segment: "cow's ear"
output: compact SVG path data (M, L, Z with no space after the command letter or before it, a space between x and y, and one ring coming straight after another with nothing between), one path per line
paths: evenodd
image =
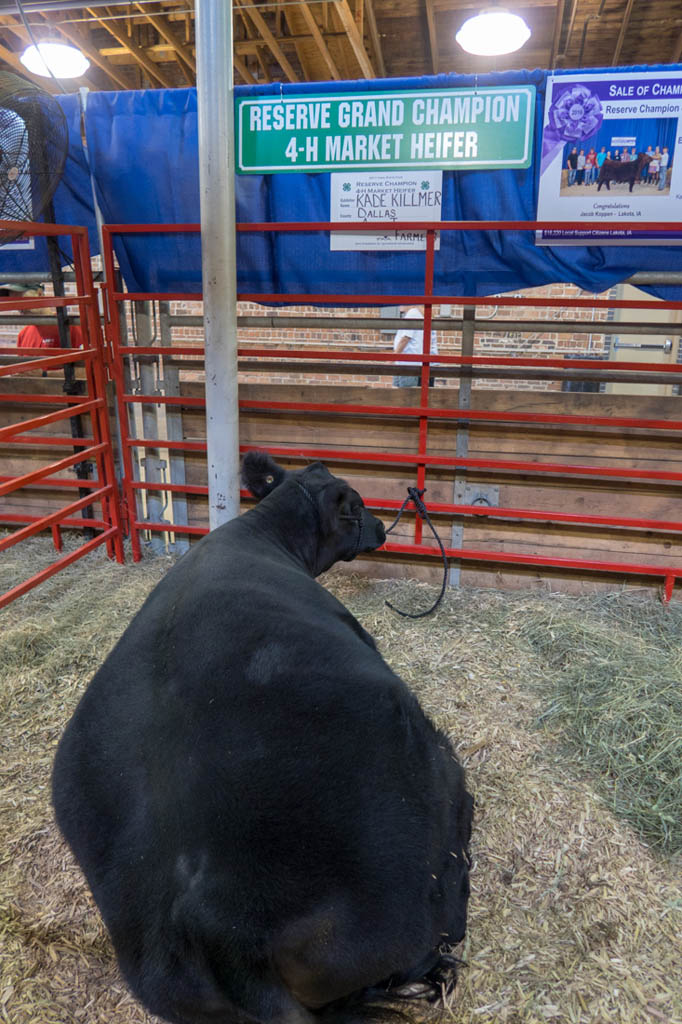
M243 485L260 501L286 479L287 472L273 460L267 452L261 451L250 451L245 454L242 462L241 473Z

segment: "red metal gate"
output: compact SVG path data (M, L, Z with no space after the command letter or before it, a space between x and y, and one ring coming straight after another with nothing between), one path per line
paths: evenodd
M0 553L48 528L52 531L55 550L62 551L60 527L85 528L94 535L47 567L0 595L0 608L103 543L110 556L123 563L122 534L106 397L104 353L97 299L93 284L86 228L3 222L3 230L18 230L24 236L69 236L73 247L77 295L64 297L0 299L0 311L77 306L85 344L80 349L0 347L0 378L20 377L35 372L47 373L66 367L82 368L80 394L55 394L8 390L0 395L3 411L12 422L0 426L0 445L10 453L31 453L41 465L25 473L0 475L0 497L28 488L47 489L60 494L65 503L47 514L33 515L23 511L0 510L0 523L20 527L0 539ZM84 428L80 437L46 434L43 429L57 423L69 424L78 416ZM95 478L64 477L63 472L83 464L94 464ZM23 410L53 407L52 411L26 416ZM65 500L63 492L74 494L74 490L81 492L77 500ZM48 453L57 451L60 457L53 461ZM94 508L87 518L82 518L84 510ZM71 450L72 454L62 455L63 450Z
M642 309L654 305L654 300L566 299L433 295L435 231L544 230L562 226L547 222L447 222L395 224L392 228L427 231L423 295L239 294L241 300L263 303L349 305L424 304L424 356L300 349L278 352L278 357L295 367L297 361L315 359L330 366L335 361L408 362L419 364L421 384L417 406L323 404L306 402L240 401L240 410L265 409L275 415L294 412L303 415L328 412L338 416L406 417L414 423L418 440L416 453L359 452L319 446L305 448L286 444L269 448L272 454L294 460L321 459L331 464L401 464L413 467L418 488L424 488L430 470L443 466L505 474L543 474L564 480L645 481L674 488L678 496L682 471L571 463L432 455L428 451L429 428L436 422L504 421L512 425L544 424L558 431L570 425L596 427L608 432L673 432L676 437L682 429L682 419L533 414L529 412L501 412L456 408L433 408L430 404L429 377L432 310L433 305L445 303L473 307L493 303L504 306ZM133 393L124 388L123 359L130 357L202 357L203 349L196 346L128 346L120 336L116 306L126 300L200 300L201 294L124 293L114 289L112 236L129 233L198 232L200 225L109 225L104 228L104 253L107 270L109 313L107 331L119 405L123 450L123 488L128 510L134 559L140 558L140 530L195 534L208 532L203 527L142 520L136 512L136 493L152 490L205 496L209 488L200 484L145 482L133 477L131 451L159 448L189 452L206 452L206 442L130 436L127 411L136 403L166 404L187 409L205 407L202 397ZM664 582L664 600L670 599L676 579L682 578L682 565L568 558L449 546L447 556L468 563L532 566L656 578ZM680 538L682 522L629 516L577 514L520 507L485 508L462 503L428 504L434 514L467 520L480 516L524 522L615 527L626 531L654 530ZM440 354L437 363L458 365L462 374L472 375L481 367L516 367L521 375L525 368L613 370L613 364L603 361ZM239 232L298 232L376 230L375 224L345 224L323 223L240 223ZM398 555L438 557L438 549L424 543L422 520L416 516L411 543L388 543L383 550ZM642 375L667 373L671 382L682 382L682 365L618 363L619 370L635 370ZM390 511L401 503L378 494L363 495L369 508ZM681 224L621 224L633 230L679 231ZM269 349L239 348L240 356L273 355ZM682 309L682 302L655 302L656 308ZM599 229L605 226L595 222L580 227Z

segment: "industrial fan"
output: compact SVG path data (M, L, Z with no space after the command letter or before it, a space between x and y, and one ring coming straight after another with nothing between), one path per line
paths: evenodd
M8 72L0 71L0 221L35 221L41 218L48 208L64 169L68 146L68 127L62 108L50 94L20 77ZM14 240L20 233L3 230L0 224L0 246Z

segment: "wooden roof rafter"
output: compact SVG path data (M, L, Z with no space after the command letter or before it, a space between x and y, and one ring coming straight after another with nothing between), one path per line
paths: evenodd
M310 9L308 3L303 1L298 8L305 21L322 59L328 70L330 77L334 80L341 80L341 75L337 66L330 53L313 13Z
M244 60L237 54L233 52L233 64L245 84L257 84L257 80L248 69Z
M155 79L165 88L173 88L175 83L156 65L148 57L142 48L124 33L119 28L108 7L102 8L92 8L88 7L85 11L103 28L127 51L136 63L151 77ZM101 18L99 12L106 11L107 17Z
M682 55L682 32L678 35L670 60L671 63L678 63Z
M238 6L248 14L257 30L258 30L278 63L286 75L290 82L299 82L298 76L290 63L252 0L238 0Z
M263 77L263 81L269 84L272 80L271 74L265 59L265 51L267 48L264 44L257 47L255 53L255 57Z
M554 26L550 56L548 64L549 69L554 69L559 52L563 22L566 0L557 0L557 3L554 20Z
M244 48L242 40L238 41L235 34L233 45L233 64L246 84L258 84L262 80L254 75L247 65L247 57L250 56L256 60L264 82L269 83L271 79L261 51L267 45L259 36L245 10L235 6L233 10L233 24L235 28L240 23L246 40L251 44L248 49Z
M374 0L365 0L365 11L369 38L372 46L374 62L381 77L386 77L386 71L379 32L378 31L376 17L374 7Z
M611 63L612 66L616 66L619 60L622 49L624 43L632 12L634 0L627 0L626 6L622 18L621 27Z
M433 74L439 74L438 47L438 39L435 22L435 13L433 0L424 0L426 18L428 30L428 40Z
M156 13L149 13L148 8L136 1L134 7L141 12L149 23L153 26L160 36L168 42L173 48L177 62L188 84L194 84L196 73L196 61L189 46L184 44L178 37L167 17Z
M283 7L278 3L275 13L275 23L279 38L285 38L284 26L286 26L286 35L298 35L300 13L297 3L296 7L288 3ZM315 62L311 53L310 38L293 43L300 68L306 81L314 81L316 77L315 70Z
M345 31L354 55L365 78L372 79L377 77L372 64L365 48L363 40L350 8L347 0L331 0L334 8Z

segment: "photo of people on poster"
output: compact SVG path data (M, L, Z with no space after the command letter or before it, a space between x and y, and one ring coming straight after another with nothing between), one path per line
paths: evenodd
M665 223L682 221L682 74L679 70L560 74L548 79L544 111L537 219L566 223L566 227L536 233L536 244L596 244L667 244L682 244L682 236L659 230L638 233L632 221ZM581 221L607 222L604 228L581 226ZM630 227L620 227L621 221L630 221Z

